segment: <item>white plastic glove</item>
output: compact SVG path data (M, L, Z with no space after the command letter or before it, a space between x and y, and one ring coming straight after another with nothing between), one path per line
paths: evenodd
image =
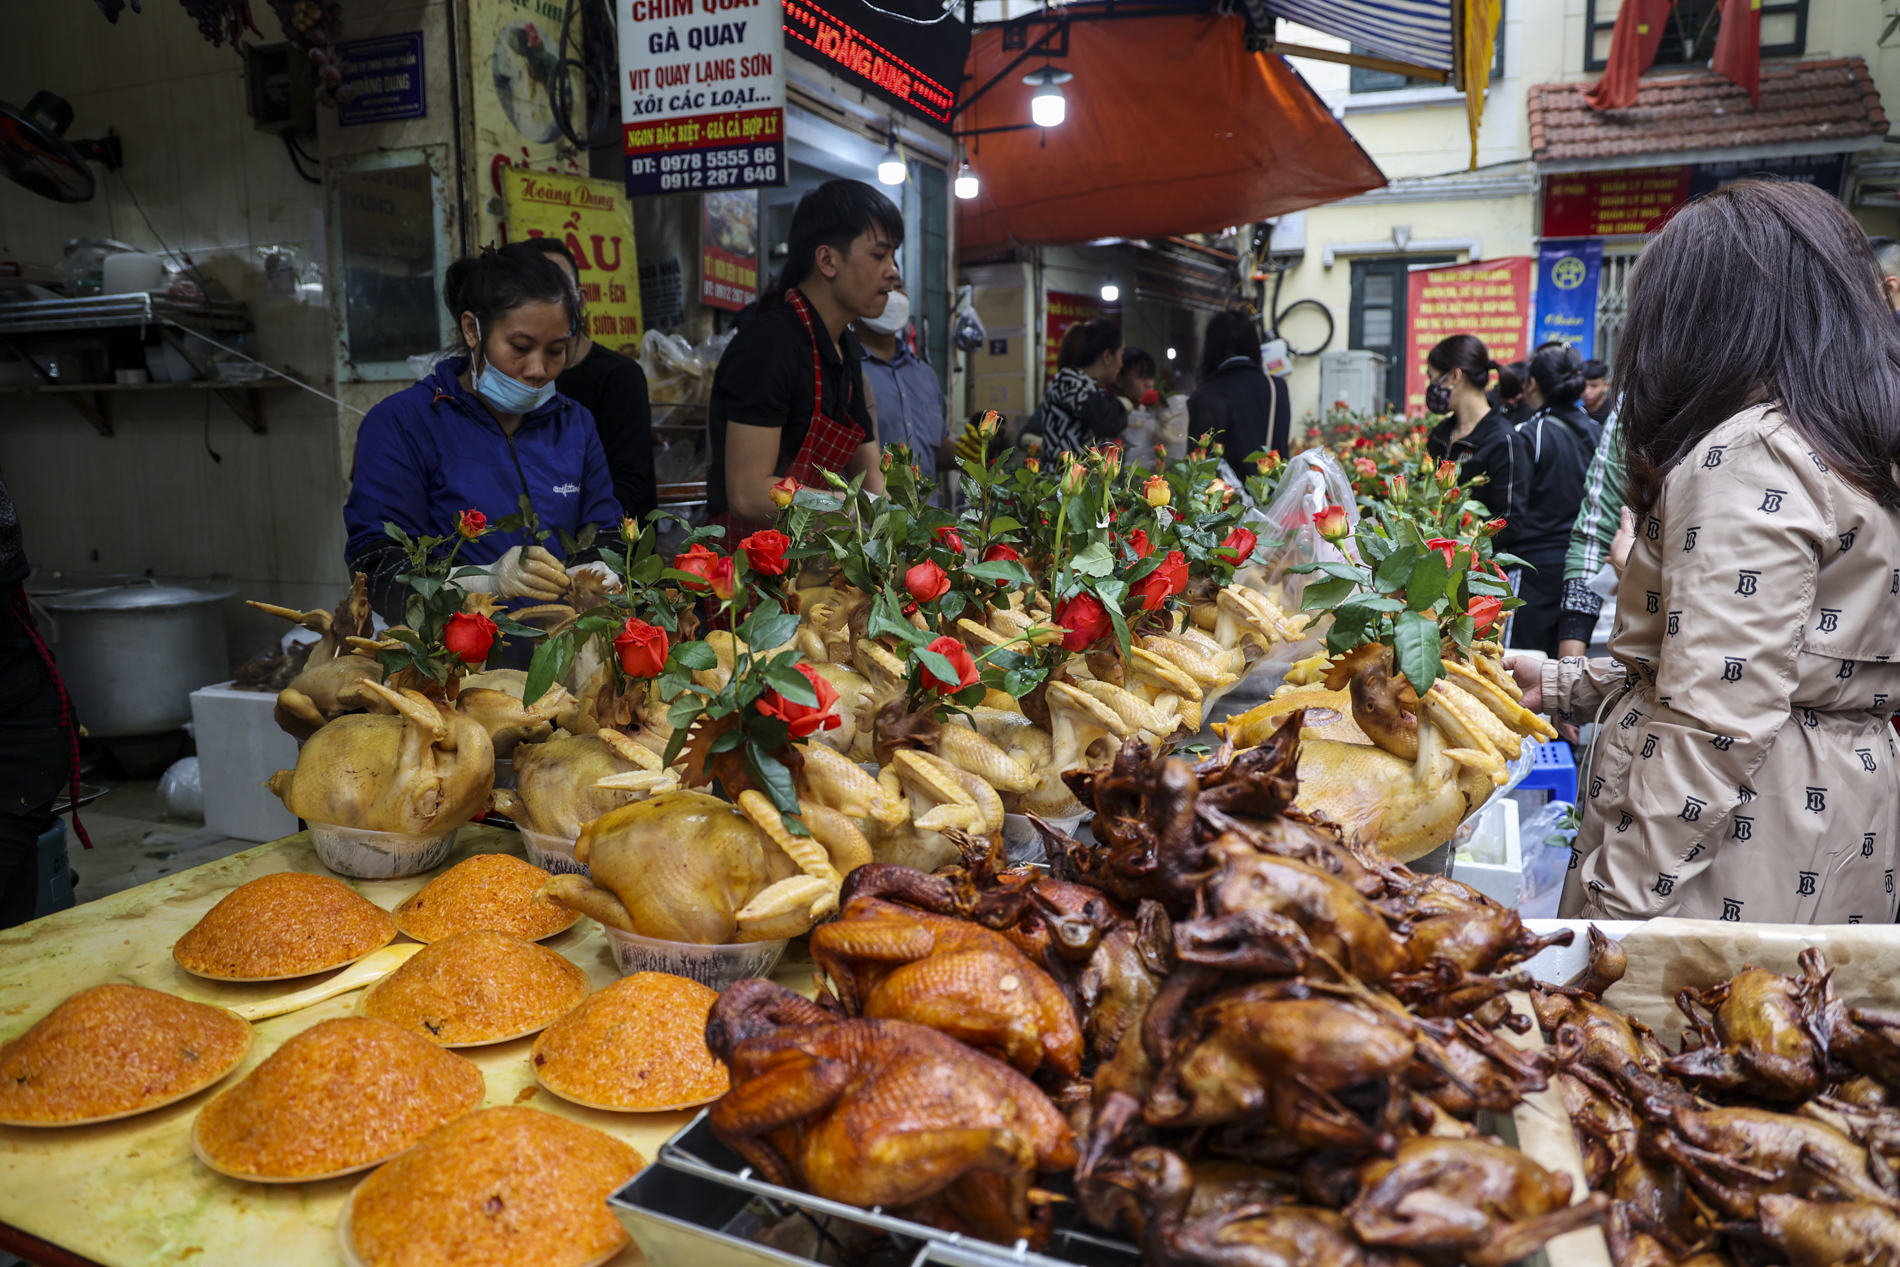
M481 568L483 575L469 574L451 582L466 591L488 593L497 598L530 598L540 602L552 602L558 600L570 584L568 573L559 560L540 546L518 546L510 549L488 565L468 565Z
M589 574L598 579L602 587L609 590L619 589L618 579L605 563L598 559L585 563L568 567L566 573L571 583L584 573Z

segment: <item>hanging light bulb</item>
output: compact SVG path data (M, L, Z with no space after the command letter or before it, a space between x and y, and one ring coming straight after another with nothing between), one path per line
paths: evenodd
M1117 285L1110 283L1102 286L1100 290L1100 294L1103 301L1109 303L1116 303L1119 298L1119 289Z
M979 188L978 178L966 162L961 165L954 183L954 191L957 198L965 200L973 199L978 196Z
M1071 81L1073 73L1046 66L1024 77L1024 82L1038 87L1030 102L1032 120L1036 126L1047 128L1060 126L1066 119L1066 98L1058 85Z
M893 145L886 150L878 164L877 175L880 183L891 186L904 185L907 175L906 164Z

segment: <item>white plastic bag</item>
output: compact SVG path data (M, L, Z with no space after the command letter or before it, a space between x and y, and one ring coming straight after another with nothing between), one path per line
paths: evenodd
M192 756L180 759L167 768L159 780L158 790L169 814L175 817L204 820L204 809L199 757Z
M1574 819L1575 805L1560 801L1550 801L1525 817L1520 828L1520 839L1524 862L1523 884L1519 904L1520 911L1540 917L1554 917L1571 860L1576 830Z

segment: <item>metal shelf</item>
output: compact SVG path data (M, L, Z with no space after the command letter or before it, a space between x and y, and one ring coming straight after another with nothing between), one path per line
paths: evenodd
M272 375L255 380L196 380L181 382L122 384L118 383L46 384L0 384L0 394L49 394L72 393L135 392L159 390L211 390L218 391L290 388L298 385Z
M218 331L239 332L252 328L245 304L235 300L186 300L163 294L142 293L0 304L0 334L79 332L109 328L140 327L170 320Z

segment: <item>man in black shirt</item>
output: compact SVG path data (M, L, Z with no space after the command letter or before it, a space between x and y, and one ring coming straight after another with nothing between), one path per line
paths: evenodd
M613 482L615 496L625 515L643 524L657 505L650 402L644 372L637 361L593 342L585 330L585 292L580 292L576 262L567 247L558 239L544 236L528 238L528 244L543 251L561 268L581 296L583 319L580 333L574 336L566 367L556 380L559 393L585 408L592 415Z
M709 409L708 511L728 528L728 545L776 518L769 491L776 479L789 475L803 485L824 488L824 470L849 478L863 471L867 490L883 491L880 454L860 366L861 348L848 327L853 321L881 315L898 278L895 253L903 238L902 215L888 197L861 182L839 179L820 186L799 200L789 232L789 255L782 275L760 300L756 316L736 332L715 370Z

